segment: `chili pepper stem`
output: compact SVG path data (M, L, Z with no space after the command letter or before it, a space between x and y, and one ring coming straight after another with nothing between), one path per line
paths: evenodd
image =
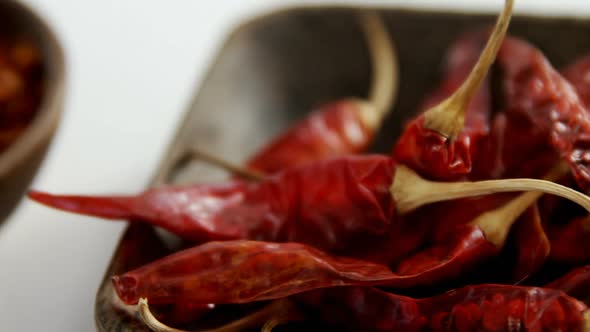
M394 45L388 33L386 26L378 14L368 10L360 15L360 23L367 41L372 68L372 81L368 96L368 102L359 101L361 119L368 128L377 129L381 123L383 118L390 109L398 90L398 82L399 72L398 61Z
M512 226L516 221L525 211L529 207L535 203L541 196L543 192L536 191L522 194L500 207L490 211L483 213L474 219L471 224L478 226L484 233L487 240L499 248L503 248L509 232ZM567 166L560 164L545 176L545 180L551 181L555 181L568 172Z
M215 155L196 148L192 148L189 153L189 158L202 160L217 167L221 168L231 173L239 176L249 180L258 181L262 180L264 176L262 173L234 164Z
M486 76L497 55L508 28L512 14L514 0L505 0L505 6L497 21L494 29L478 61L465 81L455 93L438 105L430 109L424 113L425 119L425 127L436 131L447 138L454 139L463 130L466 110L470 101Z
M214 329L201 330L200 332L239 332L249 330L258 326L262 326L262 332L271 332L273 328L288 321L293 320L289 317L299 317L299 313L296 312L291 302L287 300L279 300L273 302L260 310L238 320ZM141 298L138 303L137 310L141 319L149 328L155 332L189 332L167 326L154 317L149 307L147 298Z
M583 328L583 332L590 332L590 310L585 310L583 313L584 324Z
M461 182L437 182L424 179L410 169L402 165L398 165L390 191L395 202L398 212L402 214L409 212L423 205L431 203L469 197L479 196L503 192L533 191L553 194L570 200L590 211L590 197L572 189L547 180L522 178L518 179L506 179L471 182L467 181Z

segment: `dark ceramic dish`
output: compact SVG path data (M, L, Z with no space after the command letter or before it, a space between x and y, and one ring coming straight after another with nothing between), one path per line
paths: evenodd
M229 36L196 96L155 177L154 184L210 181L218 176L217 172L197 162L176 163L189 148L195 145L237 162L243 160L276 133L303 116L314 105L341 97L366 95L371 72L368 55L355 15L359 9L349 8L321 8L317 7L284 10L255 19L240 26ZM396 44L401 68L399 93L395 108L383 127L372 149L378 152L389 151L405 119L413 115L425 94L437 84L443 54L447 46L461 33L474 28L493 24L496 14L472 15L391 9L379 9ZM132 225L127 230L115 252L96 299L96 323L100 331L149 331L141 323L114 308L111 302L113 292L109 277L150 261L166 252L170 245L161 234L146 226ZM510 33L525 38L542 49L555 66L559 67L581 55L590 52L590 22L568 19L525 17L513 18ZM318 323L303 328L308 331L317 329ZM295 330L304 329L300 326L286 329Z
M41 104L34 118L25 131L5 150L0 153L0 222L4 220L23 196L41 163L45 155L49 142L55 131L63 108L64 85L65 75L65 63L63 51L55 35L43 19L36 14L29 8L18 1L10 0L2 0L0 4L0 32L5 35L10 36L24 37L32 42L40 52L44 69L44 89Z

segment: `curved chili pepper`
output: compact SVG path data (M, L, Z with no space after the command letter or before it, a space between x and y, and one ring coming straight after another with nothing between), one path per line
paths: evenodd
M270 174L284 169L289 166L294 166L317 160L365 151L391 107L392 102L397 92L398 65L394 49L386 28L376 14L364 13L361 18L361 22L368 44L373 66L373 80L368 100L352 99L344 99L326 104L313 111L310 115L281 134L251 158L246 164L248 168Z
M474 286L469 286L450 291L430 298L418 299L401 296L370 287L348 287L320 290L301 295L297 298L318 312L322 320L345 330L354 331L402 331L406 332L433 331L448 332L453 331L464 332L489 331L584 331L588 320L588 308L582 303L556 290L532 287L522 287L502 285L485 284Z
M137 196L115 197L56 196L34 191L29 193L29 197L41 203L67 211L113 219L129 219L145 221L164 228L186 239L195 240L262 239L272 241L295 241L309 244L326 249L335 249L351 246L355 238L360 236L384 234L394 217L395 208L389 189L395 170L395 165L391 158L384 156L352 156L344 158L327 160L287 170L271 176L258 183L235 180L222 184L154 188Z
M475 259L479 259L483 250L494 251L484 238L481 231L469 230L459 236L463 242L457 251L463 254L447 258L418 272L410 271L406 274L393 273L387 266L351 258L333 256L312 247L296 243L276 243L240 240L235 241L211 242L176 253L124 274L113 278L114 285L121 300L128 304L136 304L139 298L148 298L150 303L159 304L174 303L186 301L193 303L243 303L281 298L314 289L350 285L383 285L399 288L431 283L437 278L457 275L467 263L473 264Z
M470 102L465 113L465 126L460 135L450 142L448 138L433 130L425 127L424 113L420 115L407 124L393 151L396 160L430 178L444 180L458 179L470 173L472 169L472 159L476 152L479 142L489 134L489 119L491 107L489 81L486 77ZM445 79L439 88L427 98L422 109L427 110L442 102L456 92L469 75L477 61L480 53L484 46L488 32L480 31L467 34L453 44L447 53Z

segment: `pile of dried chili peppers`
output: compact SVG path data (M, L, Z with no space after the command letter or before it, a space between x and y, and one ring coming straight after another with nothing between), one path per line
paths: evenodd
M39 51L28 41L23 38L14 39L0 34L0 153L4 150L18 138L32 120L39 107L42 95L43 83L43 68Z
M180 331L156 319L147 305L170 305L197 320L221 304L265 303L259 309L233 322L210 331L240 331L255 327L267 331L290 321L315 318L337 328L354 331L590 331L590 310L584 302L590 297L590 239L590 198L584 194L590 189L590 89L588 57L560 72L554 70L539 50L526 42L506 35L514 1L508 0L493 30L474 31L462 36L450 47L441 86L425 99L423 111L409 121L390 155L363 154L390 107L395 91L396 67L392 45L387 42L386 30L375 15L367 14L361 21L372 37L368 44L374 55L376 89L367 100L345 99L320 108L256 154L239 174L250 174L249 180L237 176L223 183L157 187L135 196L66 196L30 191L31 199L58 209L110 219L133 220L163 227L196 245L112 279L119 300L136 309L140 318L155 331ZM501 102L492 104L492 86L488 73L493 63L501 84Z

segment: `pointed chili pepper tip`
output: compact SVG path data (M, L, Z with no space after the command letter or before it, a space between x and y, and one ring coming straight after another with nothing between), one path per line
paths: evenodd
M49 193L33 190L29 190L27 193L28 198L32 200L36 201L40 203L45 204L52 195L48 194Z
M124 276L113 276L111 279L115 290L119 298L126 304L130 305L134 305L138 303L139 299L137 292L137 288L138 282L136 278L132 276L122 275Z

